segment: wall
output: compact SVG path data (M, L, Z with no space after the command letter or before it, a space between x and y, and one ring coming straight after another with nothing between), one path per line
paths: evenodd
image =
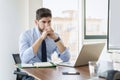
M24 24L26 23L25 18L26 18L25 15L25 0L0 0L0 80L15 80L15 75L13 74L14 68L15 70L14 63L14 62L11 54L14 53L18 52L18 38L20 33L26 28L23 27L27 26Z
M37 9L42 7L42 0L29 0L28 3L28 7L29 5L28 10L29 10L28 13L29 20L28 25L30 28L35 27L35 25L34 21L36 16L35 17L36 11Z
M0 80L15 80L15 76L16 77L13 73L15 69L16 69L14 65L14 61L11 54L13 53L17 53L18 51L18 40L20 33L24 31L24 30L29 28L31 24L34 25L33 21L34 15L34 11L40 7L41 7L42 1L43 0L0 0Z

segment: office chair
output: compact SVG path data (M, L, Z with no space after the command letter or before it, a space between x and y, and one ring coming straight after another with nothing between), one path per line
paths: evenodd
M28 76L28 74L24 72L21 72L19 68L15 68L17 69L14 71L14 75L15 73L17 75L16 80L22 80L23 76ZM17 64L21 63L20 57L18 52L17 54L12 54L13 58L15 62L15 64Z

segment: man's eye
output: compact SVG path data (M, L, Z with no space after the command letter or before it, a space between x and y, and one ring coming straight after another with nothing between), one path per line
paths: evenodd
M47 22L43 21L41 22L45 23Z

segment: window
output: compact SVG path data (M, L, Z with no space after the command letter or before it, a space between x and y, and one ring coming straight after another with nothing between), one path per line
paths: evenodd
M79 17L78 9L79 11L79 4L78 4L80 0L43 0L43 7L47 7L47 8L51 9L53 17L52 22L52 26L57 33L59 34L62 39L64 43L69 49L72 57L74 57L78 52L78 45L79 47L78 40L79 24L78 25L79 21L78 19L79 19L78 15Z
M107 23L108 19L108 0L84 0L85 2L84 1L85 5L85 17L84 21L85 23L84 34L84 38L87 39L105 39L107 35L107 25L108 21Z

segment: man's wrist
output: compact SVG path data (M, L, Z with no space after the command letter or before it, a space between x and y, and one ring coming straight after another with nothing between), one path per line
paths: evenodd
M44 38L43 36L42 36L38 39L41 39L43 42Z
M60 41L60 37L58 37L58 38L53 41L56 42Z

